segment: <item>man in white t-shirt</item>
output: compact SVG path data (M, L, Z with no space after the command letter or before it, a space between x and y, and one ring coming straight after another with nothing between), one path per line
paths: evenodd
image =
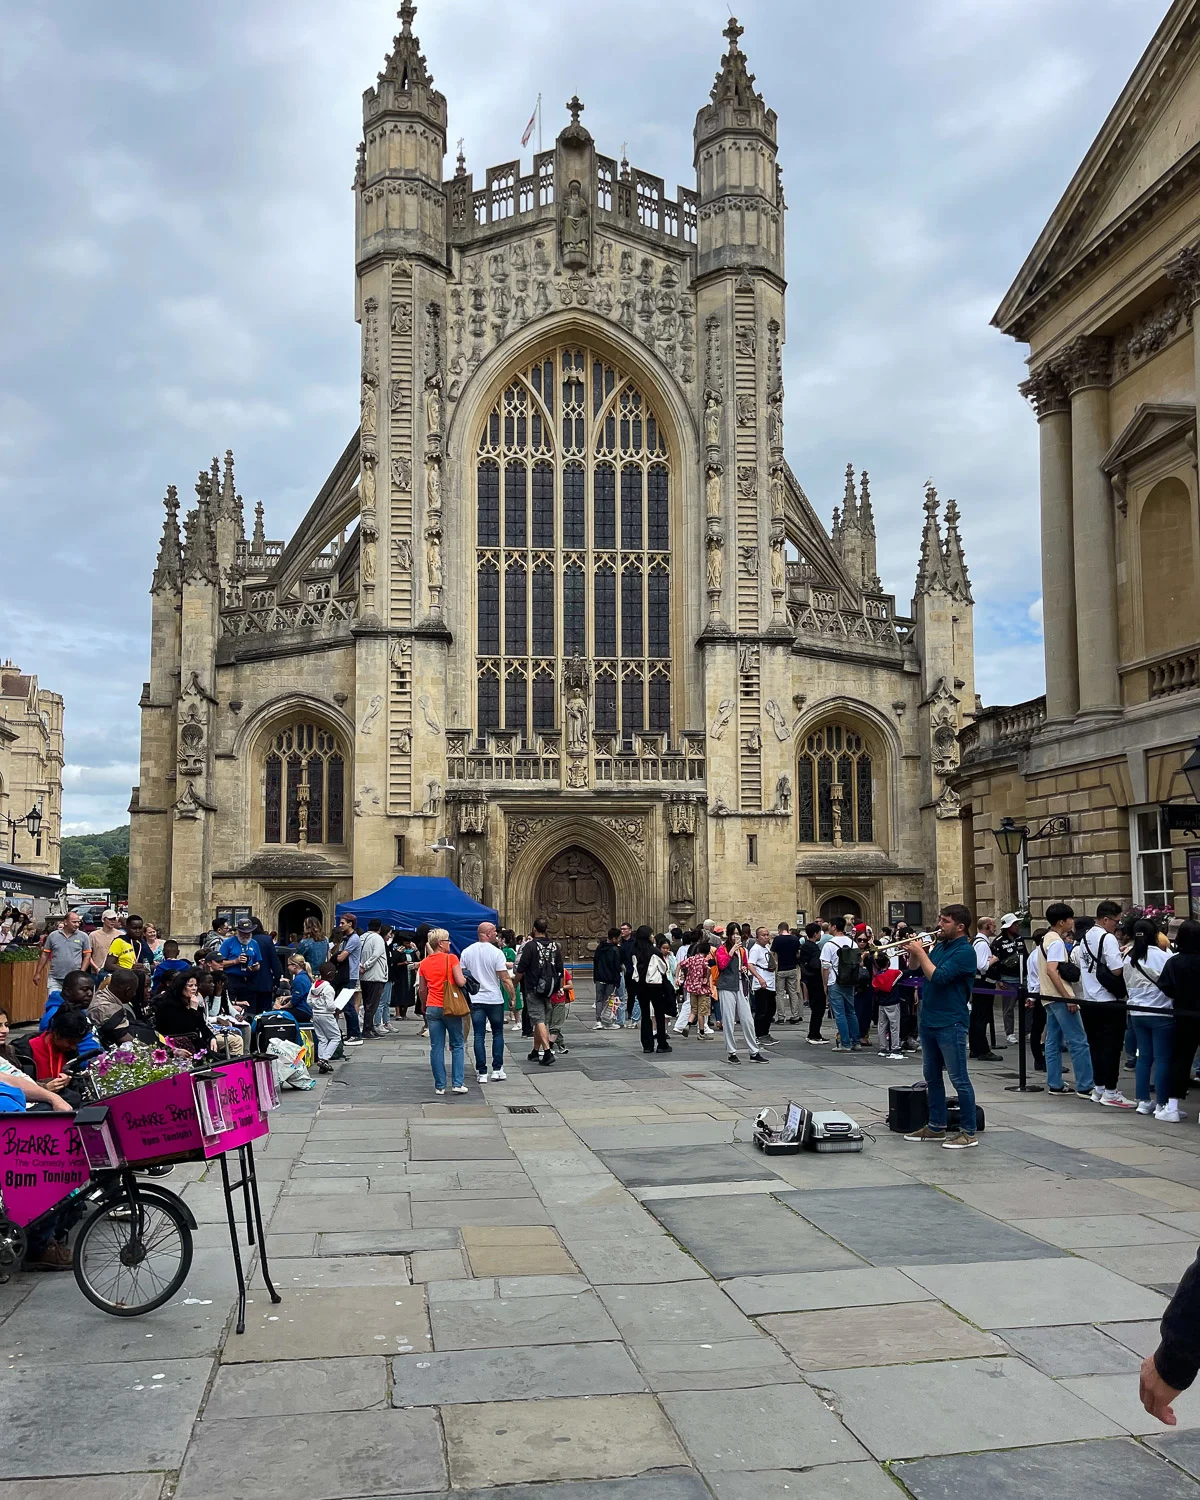
M492 1033L492 1065L490 1081L504 1080L504 997L508 996L510 1003L515 1000L515 988L504 953L497 943L497 928L491 921L478 924L477 941L466 948L460 959L464 973L477 981L479 989L470 999L475 1058L478 1083L489 1081L486 1047L486 1032L489 1025Z
M1074 931L1074 909L1066 903L1054 903L1047 907L1045 915L1049 930L1041 941L1038 968L1039 988L1046 1014L1045 1052L1047 1069L1047 1092L1062 1097L1073 1091L1063 1084L1061 1042L1065 1039L1069 1048L1075 1077L1074 1093L1083 1098L1093 1098L1094 1079L1090 1051L1079 1012L1078 998L1069 980L1060 973L1061 966L1071 961L1067 944Z
M1115 933L1121 910L1119 902L1107 900L1097 904L1095 924L1082 935L1073 952L1081 971L1081 983L1085 1005L1082 1009L1082 1018L1089 1045L1094 1073L1093 1099L1107 1107L1133 1110L1135 1103L1125 1099L1118 1088L1122 1046L1126 1023L1125 1007L1120 1003L1126 987L1121 977L1122 957ZM1120 993L1114 993L1100 979L1107 967Z
M751 982L751 1008L757 1039L760 1044L777 1045L777 1040L770 1034L770 1027L776 1012L776 977L770 945L770 931L765 925L756 929L754 942L750 947L747 956Z
M858 974L862 966L855 941L846 934L846 917L838 916L831 920L832 937L821 949L821 960L829 1007L834 1016L838 1034L834 1047L834 1051L852 1051L858 1049L860 1037L854 1000ZM846 949L854 950L853 956L843 964L839 965L839 955ZM845 974L844 982L838 983L839 967L853 970Z
M992 941L995 936L995 921L985 916L977 921L977 934L973 942L976 959L977 975L971 1001L969 1032L969 1056L973 1060L1002 1061L1001 1055L991 1050L989 1034L994 1028L994 978L998 963L992 949Z

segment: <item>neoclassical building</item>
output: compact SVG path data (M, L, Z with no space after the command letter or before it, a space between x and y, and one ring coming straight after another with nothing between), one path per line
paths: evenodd
M869 477L851 470L827 531L788 465L784 445L784 202L773 112L755 90L733 20L718 74L695 122L695 184L668 196L664 180L598 151L575 98L552 148L490 168L478 184L461 157L446 178L447 99L434 88L405 3L391 54L365 97L356 175L356 302L362 349L359 424L291 540L267 541L260 507L247 538L231 455L202 474L182 531L173 487L154 581L151 674L142 696L142 766L132 805L132 902L184 935L201 929L215 907L245 905L285 932L400 873L447 873L522 929L542 910L576 955L613 921L857 911L878 922L962 895L959 802L948 782L974 698L971 595L954 506L927 492L912 609L901 610L879 581Z
M994 316L997 328L1029 346L1029 377L1023 386L1038 422L1046 696L984 711L961 734L962 763L952 784L962 798L966 823L964 887L982 911L1000 913L1028 901L1036 919L1050 901L1067 899L1083 910L1108 897L1200 916L1200 853L1194 837L1173 823L1196 814L1182 766L1200 732L1200 504L1197 483L1197 408L1200 355L1200 2L1175 0ZM992 832L1006 815L1035 834L1021 859L1001 855Z

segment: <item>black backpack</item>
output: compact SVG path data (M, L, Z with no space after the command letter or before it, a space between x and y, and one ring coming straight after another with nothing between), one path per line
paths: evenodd
M530 993L536 998L547 999L553 995L556 987L556 944L535 939L531 941L533 952L524 972Z
M1102 987L1116 999L1128 999L1127 984L1122 974L1111 969L1103 955L1104 936L1108 935L1101 930L1101 936L1095 954L1088 944L1088 933L1084 934L1081 940L1081 946L1086 957L1089 969Z
M847 944L838 946L836 970L836 983L841 987L851 987L857 984L862 972L862 962L860 950L854 941Z

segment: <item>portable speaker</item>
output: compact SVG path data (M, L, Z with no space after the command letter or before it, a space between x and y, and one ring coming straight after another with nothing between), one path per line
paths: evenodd
M890 1130L897 1133L906 1134L917 1130L928 1123L928 1099L926 1089L922 1086L889 1086L887 1123Z
M958 1097L954 1096L947 1100L947 1130L952 1133L959 1132L961 1128L961 1109ZM985 1128L984 1108L976 1103L977 1133L982 1133Z

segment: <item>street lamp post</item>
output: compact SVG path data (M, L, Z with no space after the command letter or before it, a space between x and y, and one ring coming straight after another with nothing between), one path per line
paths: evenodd
M6 817L10 830L10 859L13 864L17 864L16 853L16 828L24 826L35 841L40 833L43 821L43 814L39 805L35 804L25 816L21 818Z
M1008 816L1002 817L999 828L992 830L1001 854L1008 858L1015 858L1023 854L1028 842L1046 837L1061 837L1070 833L1070 820L1068 815L1056 815L1049 818L1035 831ZM1041 1086L1027 1083L1026 1058L1026 976L1023 964L1018 1001L1018 1084L1006 1087L1008 1092L1042 1092Z

